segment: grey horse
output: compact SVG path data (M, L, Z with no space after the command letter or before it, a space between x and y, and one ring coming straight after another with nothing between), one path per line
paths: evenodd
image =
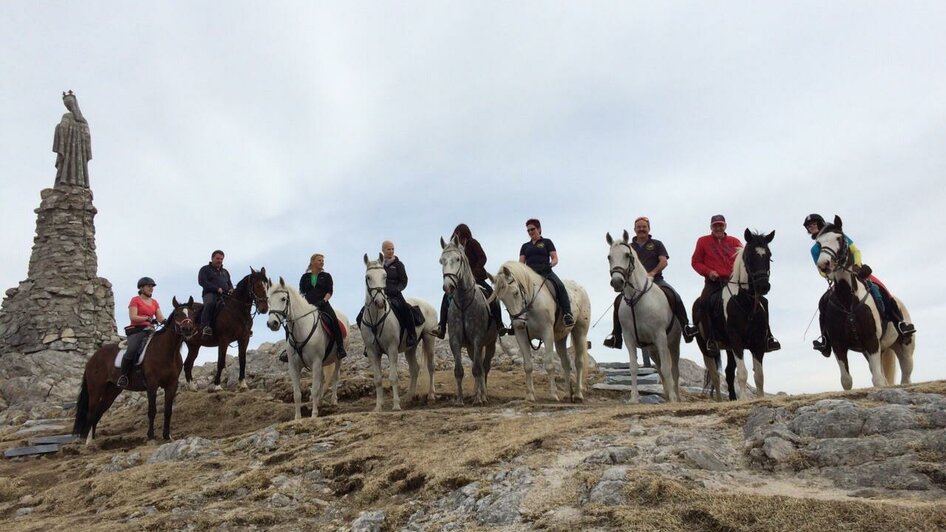
M481 288L476 284L463 247L455 235L448 244L441 237L440 242L442 249L440 260L442 266L444 291L452 297L448 312L448 325L449 343L455 364L454 370L457 386L456 404L464 404L462 382L464 373L461 349L465 347L472 361L472 369L474 380L474 404L487 404L487 377L495 351L498 334L496 323L491 317L487 299Z

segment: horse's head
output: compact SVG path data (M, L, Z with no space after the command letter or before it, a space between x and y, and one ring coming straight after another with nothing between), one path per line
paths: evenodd
M617 292L622 292L630 277L635 269L638 262L629 244L629 233L624 229L622 240L616 240L611 237L610 232L606 233L606 240L610 247L608 258L611 278L610 283L613 289Z
M494 285L494 293L488 298L487 302L491 303L494 298L498 298L502 301L508 312L511 318L511 326L516 327L518 323L524 323L524 315L527 309L528 302L522 285L518 279L514 270L520 263L508 262L502 266L495 276L489 276Z
M268 299L267 292L270 282L266 275L265 266L261 270L257 271L251 267L251 273L249 277L249 291L255 305L258 313L264 314L268 312Z
M443 281L443 289L445 293L452 294L459 286L461 277L464 273L464 265L466 261L465 251L459 240L458 236L454 235L449 243L445 242L441 236L440 242L442 249L442 253L439 261L442 267Z
M267 281L268 288L266 293L267 301L266 305L268 310L267 326L273 331L277 331L284 322L289 319L290 307L291 303L289 291L284 279L280 277L278 283L274 283Z
M172 299L173 310L168 319L175 333L187 338L193 337L197 330L197 326L194 320L196 316L193 309L194 305L193 297L190 297L186 303L180 305L174 296Z
M363 259L366 269L365 281L366 285L366 291L365 306L374 305L380 310L385 310L387 303L387 299L384 292L386 287L386 272L384 268L384 259L383 254L379 253L377 260L369 260L368 255L364 254Z
M854 259L849 252L847 241L842 229L842 222L839 216L835 216L833 224L826 224L816 236L816 240L819 246L820 250L817 260L817 268L826 275L833 273L837 270L851 266L847 263Z
M759 295L766 295L770 290L770 268L772 257L769 244L774 238L775 230L766 235L752 232L747 228L744 234L746 244L742 252L743 261L745 266L750 290Z

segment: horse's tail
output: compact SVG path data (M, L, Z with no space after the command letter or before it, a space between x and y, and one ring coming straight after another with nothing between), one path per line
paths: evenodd
M80 392L76 404L76 410L74 426L72 433L83 438L87 437L88 433L90 429L88 416L89 410L89 395L87 379L84 375L82 381L80 388Z

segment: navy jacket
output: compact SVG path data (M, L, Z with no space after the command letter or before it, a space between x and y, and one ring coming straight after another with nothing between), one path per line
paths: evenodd
M224 267L219 270L214 269L210 262L199 270L198 277L198 284L203 288L202 295L210 293L216 293L219 287L225 293L233 288L229 273Z

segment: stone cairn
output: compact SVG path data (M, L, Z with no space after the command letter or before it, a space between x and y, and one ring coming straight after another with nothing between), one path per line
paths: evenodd
M97 212L92 203L93 195L88 187L87 162L91 155L88 125L79 111L74 93L63 94L64 103L69 110L56 130L54 149L57 153L57 175L54 188L41 190L41 202L37 212L36 232L26 280L7 291L0 312L0 356L9 352L30 353L44 350L75 351L87 355L108 341L118 341L112 287L108 280L97 276L94 217Z

